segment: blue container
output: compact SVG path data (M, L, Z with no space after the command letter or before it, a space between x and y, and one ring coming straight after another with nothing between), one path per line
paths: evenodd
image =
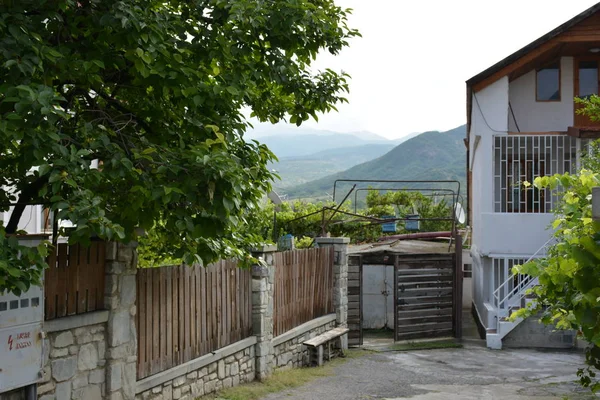
M277 244L278 244L278 250L281 251L293 250L294 248L294 239L293 235L289 234L280 237Z
M410 231L418 231L420 230L420 226L419 215L415 214L411 214L413 215L406 215L407 220L405 222L405 230Z
M392 222L383 223L382 226L382 232L385 233L395 233L397 232L396 225L396 221L392 221ZM384 216L381 218L386 219L394 219L397 217L393 216Z

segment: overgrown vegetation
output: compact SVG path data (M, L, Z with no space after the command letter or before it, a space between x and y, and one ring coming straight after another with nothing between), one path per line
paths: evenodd
M255 238L257 243L272 243L288 233L295 237L295 247L300 248L307 248L314 244L314 238L322 234L323 221L328 221L326 231L332 236L350 237L353 243L375 242L383 236L381 224L365 217L380 219L385 216L394 216L402 218L409 214L417 214L422 218L432 218L451 219L453 215L452 206L445 200L444 191L437 195L425 195L416 191L383 192L376 190L370 190L367 196L366 207L356 212L357 216L343 214L355 212L349 203L343 205L337 214L333 210L339 206L332 202L326 203L311 203L299 201L287 202L277 206L270 202L264 202L259 208L247 210L242 217L246 222L244 235ZM163 246L162 237L154 230L140 240L139 257L141 267L180 263L181 259L166 257L161 250ZM446 220L421 221L420 231L449 231L453 222ZM397 233L408 233L402 221L397 221Z
M286 119L298 125L321 112L333 111L348 90L347 75L330 70L315 71L310 67L320 51L338 54L358 32L346 26L349 10L341 9L331 0L272 0L264 3L251 0L162 1L108 0L7 0L0 11L0 183L0 212L14 205L10 220L0 228L0 267L0 290L18 294L39 281L44 266L44 251L33 254L9 236L15 234L24 209L28 204L42 204L51 210L57 220L69 220L77 227L69 235L69 242L88 242L91 236L128 242L136 239L141 227L150 233L141 243L157 254L190 262L209 262L217 258L246 257L248 249L262 239L246 229L249 217L271 185L273 177L267 166L275 157L265 146L242 140L248 124L243 109L261 121L274 123Z
M562 197L555 211L555 217L552 227L556 230L554 234L557 243L550 247L545 258L537 259L515 268L515 273L527 274L539 278L539 285L531 289L537 300L527 309L520 310L511 318L530 316L541 311L543 323L555 325L560 329L573 329L579 331L582 338L589 343L586 353L587 367L577 371L581 384L595 392L600 391L600 381L596 378L600 367L600 222L592 220L592 188L600 185L600 143L596 142L591 145L590 155L583 159L582 169L575 175L568 174L540 177L536 178L533 185L540 190L561 188ZM595 121L600 121L600 97L593 96L588 100L577 100L586 107L581 111Z

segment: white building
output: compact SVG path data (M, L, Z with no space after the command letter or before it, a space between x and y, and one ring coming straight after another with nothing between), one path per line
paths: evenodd
M525 304L525 291L537 282L510 275L511 267L545 253L545 248L553 233L548 228L553 218L552 210L557 198L553 192L524 187L523 181L533 182L534 177L575 171L580 163L580 153L588 138L600 138L600 124L575 113L574 97L582 97L599 93L600 45L600 7L599 3L530 44L467 81L467 120L468 190L470 217L473 233L471 253L473 258L473 304L481 327L485 329L488 347L502 348L502 339L518 325L504 320L512 310Z
M32 206L27 206L22 215L18 225L18 230L27 232L29 234L52 233L52 224L53 222L50 214L47 209L44 208L40 205L34 205ZM7 212L0 212L0 223L6 225L10 219L13 207L11 207Z

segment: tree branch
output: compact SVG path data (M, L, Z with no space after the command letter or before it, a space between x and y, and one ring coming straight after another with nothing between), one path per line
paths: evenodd
M34 198L37 197L39 191L48 181L48 176L43 176L34 181L21 191L19 198L17 203L12 211L10 219L6 226L6 234L14 234L18 229L18 225L26 206L26 204L31 203Z
M134 113L124 106L117 100L103 92L95 89L92 89L110 105L117 110L127 114L131 115L134 120L145 130L152 135L153 131L152 128L144 121L136 116Z

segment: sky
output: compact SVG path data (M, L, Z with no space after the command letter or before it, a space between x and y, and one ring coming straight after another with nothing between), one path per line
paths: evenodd
M501 1L475 0L336 0L337 5L354 10L349 22L350 26L359 30L363 37L354 39L338 56L320 55L314 65L315 69L331 68L351 74L349 103L338 106L339 112L319 116L319 122L307 121L302 126L307 128L346 132L368 131L391 139L417 132L452 129L466 122L465 81L595 4L598 0L505 0Z

